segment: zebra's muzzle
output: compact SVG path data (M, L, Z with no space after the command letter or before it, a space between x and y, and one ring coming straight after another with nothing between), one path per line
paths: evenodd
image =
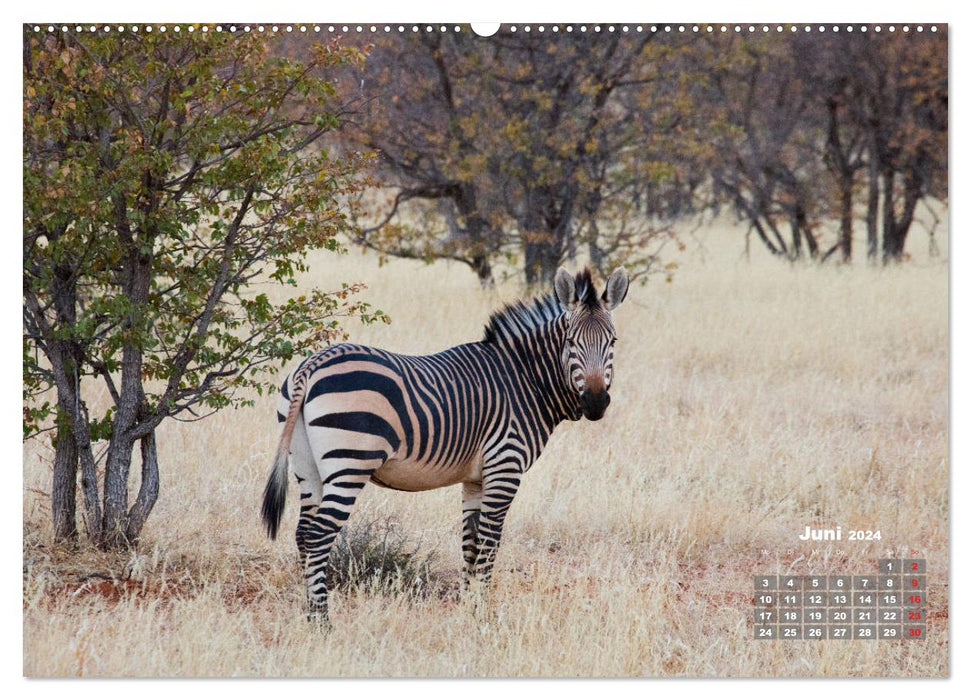
M580 393L581 410L585 418L595 421L602 418L610 401L609 393L605 390L596 391L586 390Z

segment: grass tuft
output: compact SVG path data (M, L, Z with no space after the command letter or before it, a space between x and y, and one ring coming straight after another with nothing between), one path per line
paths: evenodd
M349 523L341 530L330 557L331 568L328 581L331 590L344 590L357 589L370 594L383 593L391 594L404 593L417 597L426 595L436 587L437 576L433 567L438 557L434 550L423 551L421 542L412 543L392 517L371 520L364 523Z

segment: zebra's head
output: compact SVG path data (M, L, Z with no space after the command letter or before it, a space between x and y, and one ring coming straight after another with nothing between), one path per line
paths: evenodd
M580 411L588 420L600 420L610 402L609 392L612 380L613 353L616 334L611 313L626 297L629 285L627 273L623 268L618 268L610 275L602 295L598 296L588 268L574 277L561 267L556 274L554 282L555 295L566 310L567 325L565 345L562 352L563 366L569 385L578 394Z

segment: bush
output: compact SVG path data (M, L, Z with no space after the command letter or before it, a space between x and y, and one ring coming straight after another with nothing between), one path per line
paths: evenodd
M395 593L402 592L415 596L423 596L432 590L436 575L433 571L433 564L437 557L435 551L421 552L421 542L411 545L405 535L401 534L396 523L390 517L355 525L349 524L343 528L331 553L328 587L332 590L358 587L369 593Z

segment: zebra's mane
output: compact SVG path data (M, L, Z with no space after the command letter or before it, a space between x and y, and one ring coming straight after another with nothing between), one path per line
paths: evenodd
M492 314L485 328L484 341L491 342L522 337L527 333L560 317L565 313L565 309L553 291L543 296L531 300L521 300L507 305ZM595 306L599 303L589 267L576 275L575 282L579 302L591 307Z

